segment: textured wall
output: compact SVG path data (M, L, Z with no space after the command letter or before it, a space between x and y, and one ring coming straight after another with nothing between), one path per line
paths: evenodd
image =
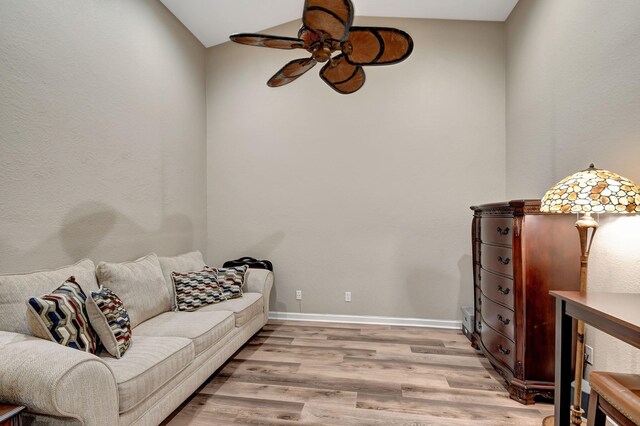
M399 27L414 37L415 49L409 60L394 66L366 68L367 82L359 92L346 96L337 94L318 78L319 66L288 86L272 89L265 84L269 77L288 61L307 52L258 48L228 43L208 49L208 149L209 255L216 262L246 254L274 260L277 277L271 308L277 311L451 319L459 318L459 306L472 304L470 223L472 216L469 205L504 199L504 96L505 63L504 27L503 23L359 18L356 23ZM294 22L268 31L273 34L294 35L300 22ZM353 302L344 303L344 291L353 292ZM295 289L303 290L303 302L295 301Z
M640 183L640 15L640 3L636 0L618 0L612 3L595 0L520 0L507 23L507 197L541 197L548 188L564 177L587 167L590 162L623 175ZM589 291L640 292L640 217L618 217L602 216L590 258ZM640 371L640 352L595 330L588 330L587 343L595 347L595 369Z
M206 237L206 143L205 48L156 0L70 1L2 0L0 8L0 157L0 272L10 272L61 265L89 256L95 260L125 260L153 251L169 254L196 248L204 249Z

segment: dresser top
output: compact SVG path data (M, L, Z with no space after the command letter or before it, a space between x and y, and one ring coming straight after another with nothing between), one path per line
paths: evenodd
M514 200L484 204L475 206L470 206L470 209L477 213L492 214L490 213L499 214L512 214L516 215L531 214L548 214L540 211L541 199L517 199L519 200Z
M26 408L23 406L19 406L7 405L0 403L0 423L7 421L18 415L22 411Z

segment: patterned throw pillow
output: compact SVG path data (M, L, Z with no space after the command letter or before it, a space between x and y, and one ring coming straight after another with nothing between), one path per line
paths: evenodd
M98 343L97 338L89 323L86 308L87 297L76 282L75 277L71 276L66 282L49 294L38 297L32 297L27 302L27 319L33 335L41 338L50 340L69 347L94 354Z
M91 324L102 342L108 353L117 358L121 358L130 345L131 339L131 327L128 313L119 297L108 288L103 287L97 292L91 292L91 297L87 302L87 310Z
M219 268L213 268L207 267L206 269L213 271L217 277L217 285L222 288L225 299L230 299L242 297L242 288L244 284L244 280L248 267L244 265L239 267Z
M171 275L175 288L177 310L182 311L192 311L202 306L220 302L226 299L221 288L218 287L215 272L209 268L206 268L201 271L182 273L173 272Z

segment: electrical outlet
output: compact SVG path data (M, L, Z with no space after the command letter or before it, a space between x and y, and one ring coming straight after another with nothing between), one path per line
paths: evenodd
M351 302L351 292L347 291L346 293L345 291L345 302Z
M302 300L302 291L300 290L296 290L295 295L296 300Z
M593 348L587 345L585 345L585 349L584 354L585 362L590 365L593 365Z

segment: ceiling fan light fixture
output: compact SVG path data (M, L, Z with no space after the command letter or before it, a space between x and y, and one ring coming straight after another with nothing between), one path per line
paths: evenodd
M340 94L351 94L361 88L365 81L363 66L396 64L404 60L413 52L413 40L407 33L396 28L376 27L353 27L354 8L350 0L305 0L302 19L303 24L298 33L298 38L293 38L259 34L235 34L230 36L230 40L241 44L282 49L306 49L312 57L293 60L288 63L269 79L267 86L278 87L291 83L319 63L326 63L320 71L321 79Z

